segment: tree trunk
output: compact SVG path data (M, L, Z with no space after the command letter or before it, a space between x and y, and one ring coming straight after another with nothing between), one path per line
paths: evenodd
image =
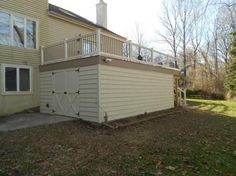
M183 26L183 58L184 72L184 86L186 89L187 83L187 81L186 83L187 79L187 75L186 60L186 26L184 21Z

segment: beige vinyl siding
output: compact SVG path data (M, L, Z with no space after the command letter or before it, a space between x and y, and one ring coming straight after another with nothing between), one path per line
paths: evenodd
M78 117L87 121L99 122L98 119L98 69L98 65L93 65L95 66L80 67L79 70L79 92L80 90L79 101L80 117ZM53 108L52 101L52 71L48 72L41 72L40 77L41 84L40 89L41 93L40 94L40 109L42 113L52 113L52 106ZM46 107L47 104L49 104L49 108Z
M39 66L40 54L39 50L22 48L13 47L13 46L0 45L0 63L11 64L27 65L32 66Z
M33 94L27 95L8 95L2 96L2 90L0 93L0 115L10 114L34 107L39 106L39 71L38 66L40 62L40 51L35 49L20 48L12 46L0 45L0 64L8 64L25 65L32 66L33 70ZM19 15L38 20L38 46L47 44L47 40L48 31L47 9L48 7L47 0L16 0L12 1L0 1L0 9L7 11L12 14Z
M27 50L25 49L20 49L12 47L4 46L0 47L1 48L7 48L3 51L5 52L0 53L0 65L2 64L6 64L27 65L32 67L33 74L32 77L33 84L32 87L32 94L26 95L2 95L2 89L0 92L0 116L3 115L15 113L23 110L39 106L39 71L38 63L39 57L39 52L38 52L34 50L22 52L18 52L21 50ZM1 81L0 85L0 87L4 86ZM0 79L2 79L2 76L0 71ZM7 55L6 52L10 52Z
M49 16L49 33L48 44L53 44L53 43L62 41L66 38L72 38L79 35L80 34L85 34L93 32L92 30L79 25L74 24L60 19L58 18L53 17Z
M99 111L98 106L98 65L93 65L95 66L81 67L80 70L80 95L80 118L84 119L85 120L96 122L99 122L98 115Z
M100 121L104 120L105 113L106 111L109 120L114 120L131 116L133 116L147 112L152 112L172 108L174 107L174 99L173 86L174 80L173 75L154 72L144 71L139 70L127 69L116 67L100 65L99 68L99 76L100 86L99 93L100 91L99 100L101 109L99 115L100 113Z
M32 91L33 91L32 94L27 94L9 95L1 95L0 98L0 116L10 114L21 111L27 109L39 106L39 88L38 90L39 85L39 81L38 77L39 75L39 71L38 67L32 67L33 74ZM2 94L2 86L5 86L1 84L2 83L1 67L0 69L0 85L1 83L0 93Z
M52 96L51 98L52 92L52 72L41 72L40 75L40 112L47 113L52 113ZM47 103L50 106L48 107L47 108Z

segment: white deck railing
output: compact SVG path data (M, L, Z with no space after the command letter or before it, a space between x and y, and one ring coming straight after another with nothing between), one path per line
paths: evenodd
M131 61L143 63L148 64L155 64L162 65L166 67L174 67L174 58L168 55L147 47L136 44L131 41L127 41L102 32L99 30L95 33L93 33L84 35L80 35L74 38L69 39L65 39L64 41L53 44L45 47L41 47L41 65L65 61L75 59L89 57L97 55L103 55L109 57L113 57Z

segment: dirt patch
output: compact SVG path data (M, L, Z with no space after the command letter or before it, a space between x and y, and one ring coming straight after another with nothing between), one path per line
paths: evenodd
M189 175L200 175L208 173L215 175L219 174L233 175L236 171L234 168L236 164L236 157L232 154L236 149L236 119L220 116L212 115L192 110L190 111L155 119L138 124L114 130L102 127L89 125L79 121L73 122L67 122L11 132L7 133L0 133L0 175L105 175Z

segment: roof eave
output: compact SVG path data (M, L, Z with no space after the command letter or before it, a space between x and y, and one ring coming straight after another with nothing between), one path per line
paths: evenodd
M94 25L96 24L92 25L91 23L91 25L77 19L74 19L65 15L49 10L48 11L48 15L53 17L58 18L62 20L64 20L68 22L74 23L75 24L80 25L87 28L91 30L95 30L99 28L107 32L111 33L111 34L116 36L124 40L126 40L126 38L109 30L101 26L102 27L98 26Z
M81 21L74 19L71 18L66 16L52 11L48 11L48 14L49 16L57 18L71 23L82 26L91 30L96 30L96 27L91 25L89 25Z

